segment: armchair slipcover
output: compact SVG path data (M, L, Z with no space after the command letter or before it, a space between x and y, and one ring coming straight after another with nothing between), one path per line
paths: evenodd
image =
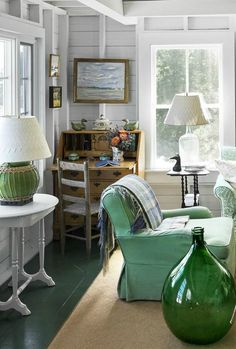
M185 228L164 231L147 228L139 229L132 233L132 227L136 218L137 207L134 207L134 201L126 198L119 190L119 181L106 189L102 196L101 205L106 212L113 226L115 235L123 255L124 261L118 284L118 294L120 298L127 301L138 300L160 300L164 282L169 272L172 268L188 251L192 242L191 229L196 226L204 227L205 233L205 239L211 251L216 254L223 263L228 267L232 274L234 274L235 266L235 250L233 234L233 222L231 218L227 217L212 218L211 212L205 207L196 207L172 210L162 210L163 218L185 215L189 215L190 218Z
M221 215L227 217L231 217L234 219L235 239L236 237L236 192L235 188L232 187L229 182L226 181L220 173L214 187L214 193L216 197L220 200L221 206ZM231 160L236 161L236 147L224 146L221 150L221 159L226 160Z

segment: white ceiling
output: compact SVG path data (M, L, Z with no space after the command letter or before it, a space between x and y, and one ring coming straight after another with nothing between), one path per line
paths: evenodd
M186 16L197 16L232 15L236 15L236 0L45 0L43 1L62 9L66 10L68 14L72 16L75 15L94 15L103 14L110 17L124 24L133 24L137 23L137 17Z

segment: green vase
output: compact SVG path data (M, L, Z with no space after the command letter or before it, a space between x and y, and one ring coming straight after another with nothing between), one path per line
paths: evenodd
M33 200L32 198L38 187L39 181L39 174L37 168L29 162L21 162L19 163L5 163L0 166L0 205L23 205Z
M183 341L196 344L207 344L215 342L220 339L227 333L231 326L234 318L236 299L236 292L234 280L231 274L217 258L208 249L204 240L204 229L197 227L192 230L193 240L192 246L185 257L172 270L169 274L163 287L162 298L162 309L165 320L169 328L174 335Z

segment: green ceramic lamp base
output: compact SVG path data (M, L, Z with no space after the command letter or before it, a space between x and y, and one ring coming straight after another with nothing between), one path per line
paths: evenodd
M39 174L37 168L29 162L20 162L18 163L4 163L0 168L0 205L19 206L27 204L33 200L33 196L37 190L39 183Z

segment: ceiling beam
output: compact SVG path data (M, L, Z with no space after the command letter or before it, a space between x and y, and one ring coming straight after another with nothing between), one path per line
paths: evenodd
M144 17L167 16L175 16L214 15L229 15L236 14L236 0L170 0L160 0L158 1L124 1L124 15L131 17Z
M94 10L87 7L80 8L76 7L78 8L70 8L66 9L67 11L68 16L98 16L99 14L98 12L94 11Z
M115 20L125 25L136 24L137 22L136 18L132 18L126 17L123 14L123 4L122 0L79 0L79 2L91 8L96 11L114 19Z
M84 8L88 8L77 1L68 1L62 0L64 1L58 0L54 0L56 1L50 1L50 3L54 6L68 8L77 8L75 9Z

